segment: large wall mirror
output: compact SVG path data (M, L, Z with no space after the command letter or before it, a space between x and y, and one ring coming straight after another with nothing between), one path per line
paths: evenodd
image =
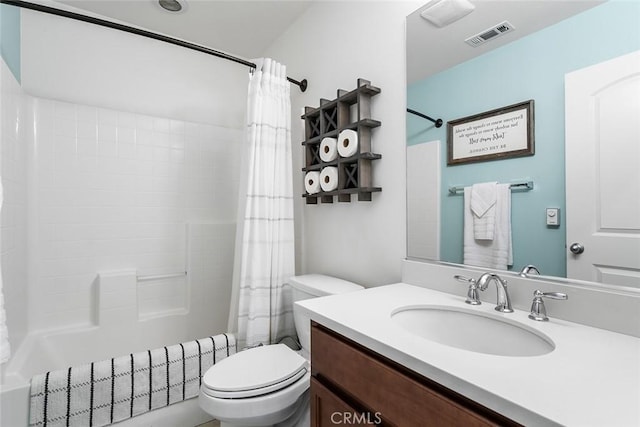
M453 188L488 182L509 184L532 183L533 188L515 187L510 191L512 258L508 270L517 272L532 263L542 275L585 280L640 289L640 126L640 79L637 71L614 75L623 66L605 65L613 61L628 61L630 69L638 65L640 45L640 3L628 1L469 1L438 0L429 2L407 17L407 108L444 122L442 127L421 116L407 112L407 251L409 259L425 259L465 264L465 196L463 191L449 192ZM533 100L534 155L447 164L447 122ZM450 24L424 19L439 9L449 11L459 7L473 9ZM586 83L588 75L607 76L609 82ZM588 229L590 237L581 237L573 232L579 226ZM548 214L548 208L557 212L557 225ZM595 255L609 257L604 261L594 260ZM590 100L579 96L590 91Z

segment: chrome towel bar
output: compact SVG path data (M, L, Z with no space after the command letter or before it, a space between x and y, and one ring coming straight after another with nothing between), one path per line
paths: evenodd
M534 185L533 181L524 181L522 182L510 183L510 190L516 190L529 191L533 189ZM465 186L451 186L448 190L451 195L454 195L463 192Z

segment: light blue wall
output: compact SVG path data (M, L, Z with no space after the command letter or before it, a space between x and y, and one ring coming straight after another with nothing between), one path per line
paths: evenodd
M640 1L612 1L596 7L564 21L409 86L407 97L408 107L448 121L531 99L535 100L535 156L447 167L444 154L442 167L441 210L441 260L462 263L463 196L449 196L447 190L450 185L465 185L487 181L510 182L522 180L534 180L535 190L527 192L513 192L512 197L512 228L514 248L514 270L530 263L538 265L544 274L566 276L564 157L564 75L569 72L640 49ZM407 118L408 146L440 139L446 154L446 124L438 130L429 122L408 113ZM562 209L562 224L558 229L545 226L545 207L558 207Z
M17 7L0 4L0 55L12 72L17 81L21 82L20 30L21 31L20 11Z

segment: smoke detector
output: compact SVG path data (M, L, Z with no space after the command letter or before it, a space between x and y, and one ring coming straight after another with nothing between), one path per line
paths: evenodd
M514 30L514 26L507 21L504 21L496 25L477 34L466 39L465 40L466 43L474 47L478 46L487 42L495 38Z
M164 11L175 13L182 13L186 11L187 5L186 0L157 0L156 4Z

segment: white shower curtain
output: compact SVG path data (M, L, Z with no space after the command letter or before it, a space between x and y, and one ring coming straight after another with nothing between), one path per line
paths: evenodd
M257 68L250 77L247 114L247 145L241 173L245 183L241 182L234 276L234 293L237 306L232 302L230 329L237 320L238 348L276 342L282 337L295 334L292 313L292 305L289 288L284 286L294 272L295 265L294 254L293 194L292 186L290 88L286 76L286 67L270 59L257 60Z

